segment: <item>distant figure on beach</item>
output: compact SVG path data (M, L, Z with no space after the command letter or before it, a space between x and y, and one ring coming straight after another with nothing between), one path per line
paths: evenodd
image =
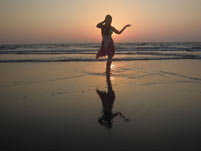
M122 119L123 118L125 122L131 121L125 117L121 112L113 112L112 110L115 99L115 94L112 88L112 86L110 78L110 73L106 73L106 78L108 90L107 92L105 91L101 91L97 89L97 93L101 99L103 108L103 111L101 117L98 118L98 122L102 125L106 127L107 129L111 129L113 125L113 119L119 115Z
M113 32L117 34L121 34L126 28L132 26L129 24L127 25L122 28L122 30L118 31L115 27L111 26L112 20L112 19L111 15L107 15L105 18L105 20L97 24L97 28L99 28L101 29L102 37L102 43L101 47L96 56L96 58L103 57L101 56L105 56L107 55L108 57L106 67L106 73L110 73L110 68L112 61L112 57L114 56L115 50L115 49L112 37L111 37Z

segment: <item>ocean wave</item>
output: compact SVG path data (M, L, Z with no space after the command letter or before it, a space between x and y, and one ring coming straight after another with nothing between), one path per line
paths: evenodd
M0 63L13 62L71 62L76 62L81 61L79 62L101 61L105 61L105 59L95 59L95 56L100 47L100 43L69 43L67 44L38 44L16 45L0 45ZM188 43L115 43L115 56L114 61L124 61L147 60L154 60L187 59L201 59L201 42L193 43Z
M62 54L92 54L97 53L98 49L91 49L85 50L79 49L81 50L0 50L0 54L19 54L17 55L24 54L22 55L29 54ZM116 49L116 53L122 54L126 54L130 53L131 54L132 52L138 54L136 53L143 52L160 52L158 51L165 52L183 52L201 52L201 49L196 49L194 48L190 49L172 48L162 48L158 49L152 48L145 48L141 49L135 48L137 49Z
M0 63L17 63L34 62L99 62L108 60L105 58L98 59L92 58L66 58L60 57L62 58L55 58L37 59L8 59L4 60L2 59L1 58ZM129 57L119 58L115 58L112 60L118 62L123 61L137 61L160 60L171 60L188 59L201 59L201 57L200 56L188 55L184 55L186 56L181 56L163 57Z
M42 52L49 51L57 53L58 52L78 51L97 51L100 47L100 43L69 43L65 44L31 44L5 45L0 45L0 52L2 53L11 52L15 53L20 52L27 52L25 51L32 52ZM195 43L188 42L185 42L181 43L115 43L115 47L117 51L165 51L201 51L201 42L193 42Z

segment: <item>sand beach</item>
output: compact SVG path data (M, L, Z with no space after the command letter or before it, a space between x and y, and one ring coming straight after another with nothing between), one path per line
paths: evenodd
M175 149L188 150L193 150L200 149L201 132L200 130L201 122L200 117L201 113L201 73L200 68L201 64L200 60L159 60L154 61L143 61L113 62L112 68L112 72L109 78L110 84L104 72L105 62L65 62L43 63L0 63L1 72L0 85L0 117L1 123L0 128L1 140L0 147L4 149L11 150L19 149L26 150L135 150L171 150ZM97 90L109 94L108 91L112 91L114 96L112 103L106 99L106 106L103 102L97 92ZM113 116L108 119L104 117L104 110L109 110Z

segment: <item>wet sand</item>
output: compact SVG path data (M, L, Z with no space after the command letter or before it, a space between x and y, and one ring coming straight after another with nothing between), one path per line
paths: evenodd
M0 63L1 72L0 77L0 133L1 137L0 144L0 148L6 150L94 150L185 150L197 150L201 149L201 72L201 61L197 60L168 60L164 61L146 61L114 62L113 64L111 77L107 77L104 72L105 68L105 62L34 63Z

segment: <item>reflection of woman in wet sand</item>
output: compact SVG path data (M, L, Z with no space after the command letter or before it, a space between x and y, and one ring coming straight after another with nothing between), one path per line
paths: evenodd
M102 125L109 129L112 128L112 122L113 122L112 120L119 115L121 117L126 121L128 121L130 120L125 117L125 115L124 117L122 113L118 112L113 113L113 111L112 110L115 99L115 94L112 88L112 86L110 78L110 73L107 73L106 76L106 78L108 90L107 92L105 91L99 91L97 88L97 93L101 99L103 107L103 113L101 117L99 117L98 122Z
M111 26L112 21L112 17L109 15L108 14L105 18L105 20L97 24L97 28L101 28L102 37L103 41L102 39L102 44L100 49L96 56L96 58L103 57L101 56L106 56L106 55L108 56L106 68L106 72L110 73L110 68L112 61L112 57L114 56L115 50L114 44L111 35L112 37L112 33L115 32L117 34L121 34L126 28L131 26L132 25L127 25L123 27L123 29L119 31L114 27Z

